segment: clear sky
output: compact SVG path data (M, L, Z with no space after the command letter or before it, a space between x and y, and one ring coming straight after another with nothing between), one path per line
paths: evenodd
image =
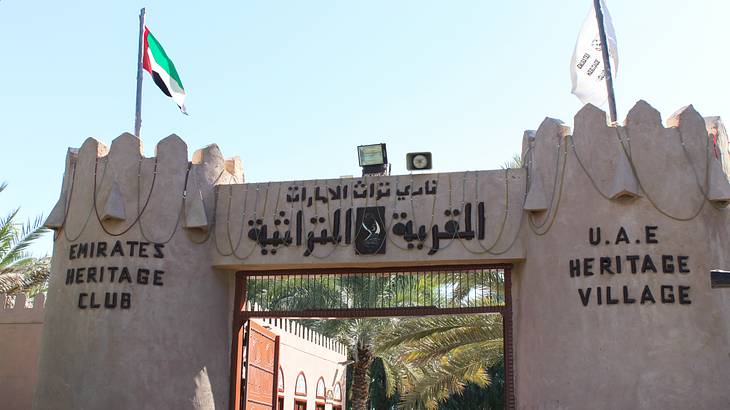
M78 147L90 135L107 144L120 133L133 130L139 8L148 7L148 25L176 65L188 95L186 116L145 77L142 138L146 155L153 155L156 142L175 132L187 142L190 151L217 142L225 156L241 156L247 182L336 177L359 174L355 147L360 144L386 142L393 174L405 173L405 153L415 151L433 151L435 172L498 168L520 149L523 130L536 128L546 115L571 123L581 104L570 92L569 64L577 35L592 0L454 1L233 1L229 2L0 0L0 137L3 145L0 179L10 185L0 196L0 215L20 205L23 219L49 213L59 195L66 147ZM643 98L667 116L690 102L703 114L729 117L729 1L702 0L607 0L618 38L619 70L616 89L620 121L636 101ZM46 238L32 250L39 255L51 252L51 238Z

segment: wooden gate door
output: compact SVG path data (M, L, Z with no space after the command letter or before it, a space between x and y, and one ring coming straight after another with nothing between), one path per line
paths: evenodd
M246 350L245 389L243 395L245 405L242 407L246 410L276 410L279 345L279 336L270 331L252 320L248 320L248 333Z

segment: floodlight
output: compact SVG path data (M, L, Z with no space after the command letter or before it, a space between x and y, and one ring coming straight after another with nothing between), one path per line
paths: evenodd
M383 165L387 163L386 145L383 143L378 144L362 145L357 147L358 153L359 165L362 167L377 165Z
M363 169L363 175L382 175L386 173L388 164L386 146L386 143L363 145L357 147L358 153L358 159L360 167Z

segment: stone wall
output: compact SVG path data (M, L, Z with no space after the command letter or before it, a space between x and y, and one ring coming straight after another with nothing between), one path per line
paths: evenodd
M37 369L43 323L45 296L41 294L30 300L26 300L25 295L9 296L0 293L0 396L2 400L2 408L6 410L26 410L31 408L34 391L38 377Z

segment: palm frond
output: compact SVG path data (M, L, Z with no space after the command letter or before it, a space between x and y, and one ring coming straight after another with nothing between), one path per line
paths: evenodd
M388 332L381 333L377 343L379 353L392 369L391 373L397 378L398 387L402 400L401 407L411 409L436 409L439 403L454 395L460 394L468 382L483 387L490 383L488 369L500 361L503 355L502 322L500 315L454 315L399 320Z
M17 234L17 228L16 224L14 220L17 215L19 211L19 208L10 212L6 218L0 218L0 255L4 255L8 250L12 248L13 244L13 239Z
M27 248L36 240L49 230L42 226L43 221L42 216L38 216L33 222L29 221L19 227L15 226L10 228L7 241L0 240L4 246L0 251L1 252L0 267L4 267L12 265L30 257L26 252ZM17 209L7 221L6 225L13 225L13 219L17 213Z
M516 169L521 168L523 167L523 163L522 159L521 154L517 153L515 154L514 154L510 160L502 164L501 168L504 169Z
M6 268L0 271L0 293L12 294L23 293L38 293L38 288L42 288L47 281L50 275L50 258L44 258L42 259L35 259L30 263L21 267L16 267Z
M381 362L382 360L385 376L385 392L387 397L392 397L397 391L402 390L402 379L397 369L391 361L386 357L381 356Z
M404 344L419 342L425 342L432 338L434 343L454 345L466 342L460 337L472 335L475 340L481 340L501 337L501 315L455 315L451 316L437 316L399 321L397 329L391 334L387 335L387 340L383 340L379 347L380 350L386 350Z

